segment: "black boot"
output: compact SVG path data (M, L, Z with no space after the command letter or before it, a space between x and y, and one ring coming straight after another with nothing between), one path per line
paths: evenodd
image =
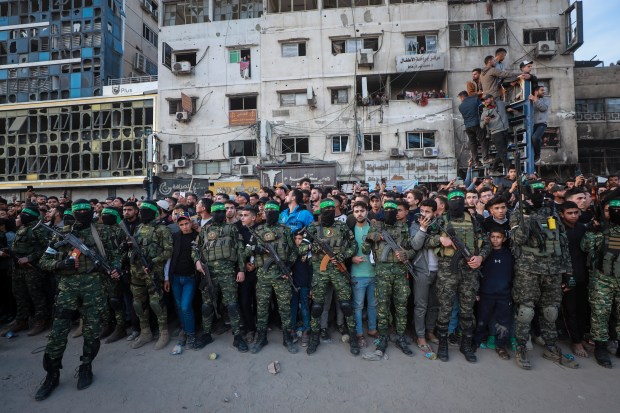
M286 346L289 353L295 354L298 352L298 348L295 345L293 341L292 333L290 331L284 330L283 333L283 345Z
M468 362L473 363L477 361L477 358L473 349L472 348L472 335L463 335L460 347L460 351L465 357Z
M603 367L608 368L612 368L612 363L607 350L607 343L605 342L596 341L595 344L594 355L597 363Z
M244 338L239 334L238 334L234 336L233 346L237 348L239 352L245 353L249 350L248 346Z
M250 351L254 354L258 353L264 346L268 344L267 338L265 330L260 330L257 335L255 342Z
M350 334L349 345L350 343L350 353L356 356L360 354L360 349L359 342L358 338L356 334Z
M313 331L312 330L310 340L307 349L307 354L310 355L316 352L317 349L320 343L320 338L319 334Z
M54 389L58 386L59 382L59 371L61 367L62 369L61 359L51 359L48 354L44 354L43 364L45 371L46 369L47 374L44 381L39 388L35 396L35 400L40 401L44 400L50 396Z
M402 336L398 336L398 337L395 344L397 348L401 349L401 350L405 355L409 356L413 356L413 352L408 345L406 341L404 336L400 335Z
M102 327L99 338L102 339L103 339L109 336L114 332L115 328L115 326L111 324L106 324Z
M210 333L203 333L203 334L195 339L194 344L190 347L194 350L199 350L203 348L207 345L213 342L213 339Z
M388 344L388 337L385 335L381 335L376 341L375 339L376 349L377 351L381 351L384 355L386 351Z
M446 362L449 360L448 347L448 337L446 333L441 333L438 338L439 340L437 355L438 357L441 361Z
M91 362L87 363L84 363L80 365L77 373L78 377L77 388L78 390L82 390L87 388L91 385L93 380L92 367Z

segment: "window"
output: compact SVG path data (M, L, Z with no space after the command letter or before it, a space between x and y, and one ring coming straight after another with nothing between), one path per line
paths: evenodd
M153 0L141 0L141 4L142 8L148 12L155 21L158 21L158 5L157 1Z
M173 48L170 46L165 42L163 42L162 45L163 50L162 53L162 64L169 69L173 68L172 67L172 60Z
M589 113L604 113L605 109L605 104L604 99L576 99L576 112Z
M239 97L230 97L230 110L240 110L257 109L257 96L243 96Z
M545 96L551 96L551 80L549 79L538 79L538 85L540 86L544 86L545 88Z
M349 53L355 53L359 50L364 49L371 49L374 51L378 51L378 45L379 41L378 37L371 37L367 38L343 39L338 39L332 40L332 54Z
M331 135L332 145L332 152L335 153L339 153L348 152L348 142L349 136L347 135L333 135L332 137Z
M523 31L524 35L524 44L535 44L541 41L554 41L559 44L559 28L551 28L549 29L532 29Z
M348 102L348 88L339 88L335 89L331 89L331 104L347 104Z
M174 54L174 60L175 62L179 62L186 61L190 63L192 67L196 66L197 60L197 53L194 51L175 51Z
M410 55L430 53L437 53L437 34L421 34L419 35L409 35L405 36L405 48L406 54Z
M191 159L195 158L195 143L184 143L182 144L170 144L169 149L168 160L184 159Z
M155 46L158 46L158 37L157 32L144 23L143 24L143 37L150 43Z
M302 106L308 104L307 93L305 92L280 92L280 106Z
M609 113L620 113L620 98L610 98L606 99L606 112Z
M183 110L182 106L181 99L167 99L169 107L169 113L170 115L174 115L178 112L182 112ZM197 97L191 97L192 101L192 109L193 107L192 114L196 113L196 109Z
M164 9L163 26L169 26L191 24L209 22L210 20L208 14L208 0L187 0L170 3L164 3Z
M364 134L363 138L364 150L365 151L379 151L381 150L380 143L380 134Z
M215 161L211 162L198 162L194 161L192 165L193 169L193 175L207 175L220 173L221 169L220 166L220 162Z
M295 11L315 10L318 9L318 0L268 0L268 5L269 13L279 13Z
M295 42L291 43L282 43L282 57L291 57L306 56L306 42Z
M249 140L235 140L229 142L229 156L257 156L257 145L255 139L251 139Z
M263 4L262 0L213 0L214 13L213 20L216 21L223 21L254 18L258 18L262 16L263 12Z
M229 63L238 63L242 62L244 58L249 61L251 57L251 54L250 49L235 49L233 50L229 50Z
M452 24L449 25L449 30L450 46L455 47L490 46L497 45L507 45L506 21L502 20L496 21L471 22Z
M429 147L435 147L435 132L430 132L415 131L411 132L407 132L406 136L407 138L407 149L421 149Z
M302 153L306 154L309 153L309 137L281 137L281 154L292 153Z

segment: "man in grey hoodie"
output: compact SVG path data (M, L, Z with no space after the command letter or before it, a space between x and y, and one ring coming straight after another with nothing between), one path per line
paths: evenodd
M550 104L549 98L545 96L545 86L537 86L529 97L529 100L533 103L534 109L534 114L533 119L534 127L532 137L532 142L534 149L534 157L535 163L540 161L542 137L546 129L548 120L548 111Z
M525 79L529 79L531 75L527 74L522 74L515 72L496 69L496 59L490 55L484 58L485 65L480 76L482 87L484 94L491 94L495 99L502 95L501 85L499 79L509 78Z
M509 126L506 105L502 100L495 99L492 94L488 93L482 98L485 106L481 115L480 128L487 127L491 136L491 141L494 143L497 155L492 164L492 169L496 168L499 161L502 163L507 173L510 167L510 162L507 155L507 150L509 134L508 133Z

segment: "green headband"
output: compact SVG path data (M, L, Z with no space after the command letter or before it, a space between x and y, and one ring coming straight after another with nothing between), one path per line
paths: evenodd
M30 208L23 208L22 211L24 213L26 213L33 216L38 217L40 216L40 213Z
M539 182L535 182L530 185L530 187L533 189L544 189L544 187L543 183Z
M616 208L620 207L620 199L614 199L610 201L609 202L609 207L613 207Z
M272 210L279 211L280 209L279 205L277 203L273 202L269 202L265 204L264 209L267 210Z
M321 201L320 206L321 209L325 208L334 207L335 209L335 204L334 200L330 199L326 199L326 200Z
M140 207L140 209L150 209L155 212L159 212L158 208L157 206L147 202L143 202Z
M78 203L80 204L73 204L71 209L73 213L74 212L81 210L92 210L92 206L88 203Z
M214 202L211 207L211 212L218 211L225 211L226 209L225 205L220 203L216 204Z
M383 206L384 209L397 209L397 204L393 202L389 201L388 201L384 203Z
M465 197L463 192L461 191L452 191L454 192L450 192L447 196L447 199L450 200L453 198L457 197L461 197L463 198Z
M67 209L67 210L64 211L63 215L71 215L72 217L72 211Z
M102 210L102 214L108 214L116 216L117 220L117 223L121 221L121 217L120 213L116 210L111 208L105 208Z

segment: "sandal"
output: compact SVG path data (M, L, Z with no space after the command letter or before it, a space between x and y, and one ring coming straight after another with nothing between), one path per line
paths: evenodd
M495 350L499 357L503 360L509 360L510 358L510 356L506 349L502 347L497 347Z

